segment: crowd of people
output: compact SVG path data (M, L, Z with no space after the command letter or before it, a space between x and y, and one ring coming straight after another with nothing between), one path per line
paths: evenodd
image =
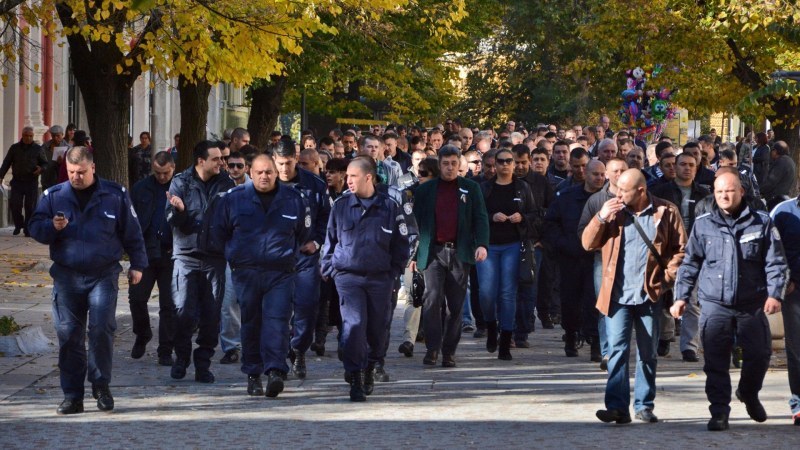
M289 375L307 378L306 352L324 355L332 329L352 401L365 401L378 382L391 379L385 363L392 319L399 298L406 298L399 352L413 358L416 344L425 343L422 364L456 368L458 343L465 333L485 341L486 350L502 361L513 360L513 349L535 346L531 336L537 326L563 329L564 357L578 357L588 349L589 360L608 372L605 407L595 413L602 422L630 423L629 353L631 337L635 329L637 358L633 406L636 420L654 423L657 357L669 355L676 340L683 362L698 362L702 352L711 417L708 430L727 430L732 388L728 366L742 367L736 395L756 422L768 418L757 396L770 362L771 338L766 316L783 310L793 422L800 426L800 290L800 204L795 197L797 172L787 144L761 133L725 144L712 132L680 146L665 136L648 146L630 130L612 131L605 115L597 126L538 125L528 130L510 120L501 130L470 129L454 119L434 127L380 125L332 130L324 137L305 130L298 142L276 131L263 149L251 145L248 131L237 127L221 141L201 141L194 146L192 166L176 172L177 147L154 153L145 131L130 152L130 190L94 175L94 152L81 141L71 142L54 126L45 148L65 145L70 149L55 159L33 143L32 129L6 155L0 178L13 166L12 193L26 200L12 202L16 230L52 247L55 323L60 345L59 365L64 398L59 414L83 412L83 380L88 376L99 410L112 410L115 404L109 388L119 261L124 251L130 256L129 300L136 338L130 357L142 358L153 335L146 303L155 285L159 288L158 364L170 367L170 377L182 380L193 363L196 382L214 383L211 361L219 341L223 364L241 363L249 395L279 396ZM33 189L41 173L44 190L37 207ZM44 180L52 162L66 173ZM88 313L89 358L84 346Z

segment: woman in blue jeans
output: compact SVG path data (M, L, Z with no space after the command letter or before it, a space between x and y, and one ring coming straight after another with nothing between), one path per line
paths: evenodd
M498 152L495 159L497 173L496 177L482 183L481 188L483 192L490 224L490 240L487 259L476 265L478 274L480 303L487 329L486 349L492 353L498 350L498 319L500 333L498 359L511 361L510 345L515 323L516 301L522 245L522 241L530 236L530 226L535 218L535 208L532 194L527 183L514 177L515 162L511 150L504 149Z

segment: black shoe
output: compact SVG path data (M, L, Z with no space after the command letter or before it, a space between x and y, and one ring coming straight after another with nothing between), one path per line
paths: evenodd
M513 359L510 351L512 339L512 331L500 331L499 342L498 359L508 361Z
M131 358L136 359L140 359L144 354L146 350L146 345L152 338L147 338L137 337L131 351Z
M686 350L682 352L682 360L685 362L697 362L700 360L699 359L695 351L691 350Z
M364 380L365 376L363 371L355 371L351 373L350 392L350 400L353 402L366 402L366 393L364 387Z
M600 370L602 371L606 371L608 370L608 366L609 358L606 356L604 356L601 361L600 364Z
M267 380L266 397L274 398L278 396L278 394L282 392L284 388L284 374L277 370L273 369L268 371L267 375L268 379Z
M364 377L363 386L365 395L371 395L373 392L377 373L376 372L376 366L372 364L368 364L367 368L364 373Z
M27 237L31 237L31 235L27 228L24 228L23 231L24 236Z
M656 415L649 409L644 409L635 413L635 418L640 421L648 423L657 423L658 419Z
M186 374L186 368L188 367L188 363L180 358L176 358L171 370L171 378L176 379L183 379Z
M629 414L625 411L617 410L598 410L596 413L596 417L600 420L605 423L609 423L614 422L618 424L626 424L631 422L631 418Z
M307 370L305 360L305 354L294 348L292 352L294 355L292 368L292 372L298 379L306 379Z
M82 413L84 412L84 407L82 399L73 399L65 398L59 406L57 410L57 414L62 415L66 415Z
M669 355L670 351L670 341L668 340L659 340L659 342L657 348L657 355L661 357L665 357Z
M550 316L551 322L555 325L560 325L561 323L561 315L559 314L554 314Z
M374 371L374 379L379 382L388 382L391 380L387 372L386 374L385 368L383 363L376 363Z
M577 333L567 332L564 336L565 347L564 348L566 357L575 357L579 356L577 345L577 336L576 338Z
M171 366L175 363L171 355L160 355L158 358L158 365L163 366Z
M21 231L21 228L16 226L12 234L15 236L19 235ZM62 404L63 406L63 403Z
M745 404L748 415L755 421L760 423L766 421L768 417L766 412L763 406L757 397L749 399L744 399L741 394L738 388L735 393L737 399Z
M114 400L110 392L108 385L92 385L92 395L97 401L97 406L100 411L110 411L114 409Z
M590 351L590 362L596 362L601 363L603 359L602 354L600 348L599 338L594 338L592 341Z
M248 384L247 391L248 395L253 396L260 396L264 395L263 386L262 387L261 377L258 375L248 375Z
M442 359L442 367L448 368L452 368L456 367L456 363L453 356L449 355L443 354Z
M423 359L423 364L428 365L436 365L438 358L438 351L432 350L428 350L426 353L425 357Z
M486 348L489 353L493 353L497 350L498 344L497 340L498 338L497 330L497 326L496 322L487 322L487 335Z
M473 334L473 338L480 339L485 338L487 333L485 328L478 328Z
M413 357L414 345L413 343L407 341L405 342L404 342L399 346L398 351L407 357Z
M325 354L325 345L324 341L322 342L315 342L310 345L310 350L314 351L317 356L324 356Z
M196 370L195 375L195 381L199 382L204 383L210 384L215 382L215 378L213 374L210 370L206 369Z
M220 360L220 364L232 364L237 363L240 359L240 354L238 348L233 348L235 349L228 350Z
M554 325L553 321L549 318L542 318L544 319L540 319L542 326L542 328L547 329L554 329Z
M707 425L707 429L710 431L724 431L729 429L728 414L713 414Z

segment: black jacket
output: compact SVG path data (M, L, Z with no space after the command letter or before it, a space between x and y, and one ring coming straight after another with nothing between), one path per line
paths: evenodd
M527 175L519 178L527 183L533 196L534 203L537 217L533 224L536 229L538 238L543 236L544 217L550 204L553 202L555 195L553 189L546 177L531 171Z
M166 197L164 193L164 189L160 187L153 174L136 183L130 191L131 199L141 227L148 259L152 260L172 255L172 231L166 220Z
M9 169L13 168L13 181L24 182L33 182L38 181L39 175L32 174L38 166L44 171L47 167L47 160L43 149L39 144L33 143L27 145L20 141L11 145L6 155L0 168L0 181L4 178Z
M577 230L584 207L592 194L586 191L582 183L558 192L554 201L550 206L545 217L545 230L544 241L548 248L554 251L558 259L562 260L572 258L592 258L591 254L585 251L578 236Z
M522 232L521 239L530 239L536 241L540 240L541 236L541 221L542 219L533 194L528 184L520 178L514 177L515 199L519 199L519 207L523 220L520 224L522 227ZM483 182L480 186L485 204L491 194L495 184L496 178L491 179Z
M650 191L653 195L668 201L676 205L680 212L683 197L680 187L673 181L656 186ZM691 186L689 209L689 218L683 217L687 232L691 232L696 216L695 212L697 203L704 198L712 194L708 189L693 182Z
M791 195L793 189L797 182L797 173L796 166L791 157L787 155L783 155L772 161L765 179L760 180L760 185L761 195L769 202L772 198L787 196Z

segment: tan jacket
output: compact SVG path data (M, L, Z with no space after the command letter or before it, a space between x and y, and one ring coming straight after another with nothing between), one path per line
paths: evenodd
M649 251L645 271L646 275L644 289L651 301L657 301L663 291L674 283L678 268L683 260L687 236L679 210L674 204L653 196L649 196L654 208L653 218L656 229L656 234L653 244L667 264L667 270L665 275L653 255ZM606 223L601 223L596 215L592 218L581 236L582 246L588 251L596 251L602 248L602 282L596 305L596 308L604 314L608 314L617 267L621 240L620 236L623 228L620 212L615 219ZM668 286L663 286L662 280L666 281Z

